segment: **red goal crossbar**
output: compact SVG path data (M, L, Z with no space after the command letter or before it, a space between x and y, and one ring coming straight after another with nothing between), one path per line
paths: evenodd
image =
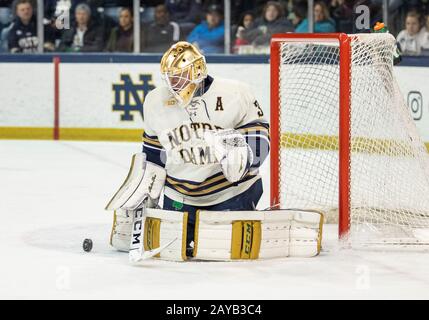
M342 239L348 234L350 226L350 155L351 149L350 145L351 97L351 38L347 35L343 33L321 34L295 34L276 34L272 37L271 44L270 63L271 77L271 96L270 101L271 105L270 122L271 152L270 150L271 190L271 206L288 205L279 203L281 190L279 185L280 177L280 159L281 137L282 134L280 126L280 85L281 43L288 42L303 42L316 41L321 42L326 41L330 42L334 41L338 41L340 54L339 69L339 134L339 206L339 235Z

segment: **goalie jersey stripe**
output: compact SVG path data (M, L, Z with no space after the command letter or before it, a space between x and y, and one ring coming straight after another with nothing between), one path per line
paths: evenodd
M210 195L227 189L234 186L237 186L237 183L232 183L227 180L224 176L222 172L221 172L213 176L200 183L189 181L177 179L167 175L166 186L167 186L180 193L185 195L194 197ZM239 183L245 182L257 176L256 174L248 173Z
M264 131L268 133L269 129L269 124L265 122L257 121L256 122L252 122L236 128L234 129L241 131L239 132L256 131Z
M242 134L247 137L260 137L267 140L269 142L270 139L269 134L269 124L264 122L254 122L241 126L235 129L238 131Z
M147 135L144 131L143 136L143 145L142 152L146 154L146 160L150 162L154 163L162 167L165 167L165 158L166 160L165 150L160 143L157 137L158 136L151 136Z
M244 135L248 144L252 150L253 154L253 163L249 166L254 169L258 168L263 162L269 154L269 145L270 141L269 132L269 124L266 122L258 121L254 121L249 123L242 126L235 128Z
M161 144L156 136L151 136L147 135L144 131L142 140L145 145L146 145L160 149L162 149L162 145Z

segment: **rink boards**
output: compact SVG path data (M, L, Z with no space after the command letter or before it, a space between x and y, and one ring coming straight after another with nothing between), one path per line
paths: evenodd
M57 128L61 140L71 140L140 141L143 121L142 110L146 94L155 87L162 84L157 56L120 56L114 59L104 55L92 55L76 57L71 56L60 57L57 74L51 57L29 59L24 57L11 59L0 56L0 87L2 88L0 114L0 139L53 139L53 128ZM267 57L221 57L208 57L210 74L214 77L231 78L248 83L252 88L267 118L269 118L270 80L269 66ZM421 59L421 65L407 63L405 58L405 66L395 67L395 73L403 95L424 141L429 141L429 89L426 84L429 74L429 68L424 66L429 60Z

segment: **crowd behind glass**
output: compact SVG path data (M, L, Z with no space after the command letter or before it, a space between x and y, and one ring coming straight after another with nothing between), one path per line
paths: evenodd
M44 0L44 52L134 52L133 0ZM224 23L223 0L148 0L140 2L140 53L162 53L173 43L180 40L186 40L196 45L206 54L224 53ZM308 32L307 7L307 0L262 1L258 0L231 0L231 52L238 54L259 53L268 53L271 35L275 33L294 32L301 33ZM404 55L429 55L429 0L390 0L388 29L396 38ZM38 46L36 12L36 0L0 0L0 52L23 53L37 52ZM355 7L363 4L370 8L370 26L382 20L382 0L321 0L314 3L314 32L343 32L347 33L366 32L371 30L357 30L354 22L356 18ZM64 12L69 12L69 21L64 20Z

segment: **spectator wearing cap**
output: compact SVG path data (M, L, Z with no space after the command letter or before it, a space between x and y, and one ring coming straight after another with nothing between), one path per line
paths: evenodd
M335 20L331 19L329 11L325 3L321 1L315 3L314 8L314 33L328 33L336 31ZM296 27L295 32L300 33L308 33L308 19L306 18Z
M77 52L81 51L84 52L99 52L103 50L103 28L91 19L91 9L87 4L82 3L76 6L75 15L75 25L70 29L65 31L59 45L59 51Z
M197 46L204 54L217 53L224 53L224 35L225 31L224 26L222 9L218 5L213 5L208 8L206 15L206 20L200 24L196 26L188 36L187 41Z
M144 28L143 47L142 51L144 52L159 53L164 52L174 43L181 40L181 29L178 23L170 20L170 15L165 5L158 5L155 9L154 17L155 21Z
M291 22L285 18L284 10L281 4L277 2L273 1L268 1L263 9L262 16L256 20L252 28L243 31L241 37L245 40L254 45L261 46L268 46L270 42L272 35L276 33L280 33L289 32L293 31L293 26Z

